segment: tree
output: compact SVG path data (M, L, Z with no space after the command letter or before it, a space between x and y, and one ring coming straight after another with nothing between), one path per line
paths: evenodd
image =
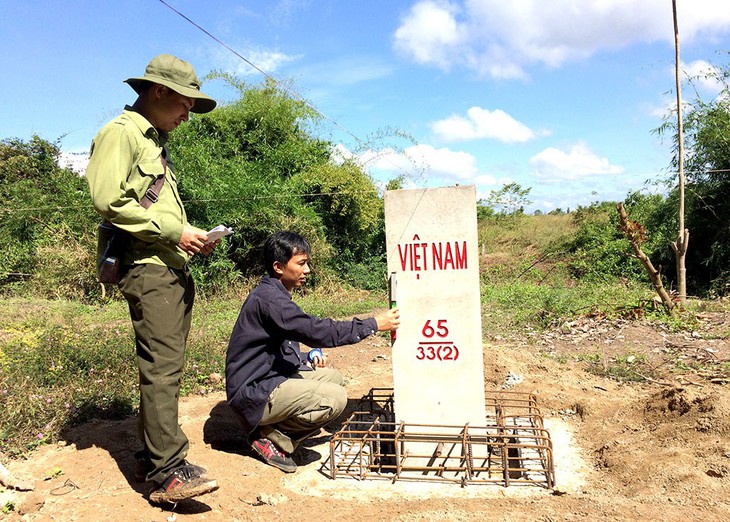
M385 279L377 276L381 264L384 274L384 222L380 192L367 172L353 161L344 161L335 154L335 145L315 134L320 116L306 103L293 99L272 80L253 87L226 76L240 98L208 114L192 116L189 122L172 133L167 145L190 223L205 229L224 223L236 230L210 257L194 256L191 266L196 282L204 292L220 291L244 276L261 276L260 256L265 237L278 230L291 229L309 238L317 265L313 280L327 273L383 287ZM86 181L73 171L59 167L60 146L35 137L29 142L11 139L0 142L0 195L5 203L0 209L0 286L7 283L9 274L22 274L22 285L33 285L39 295L87 296L101 291L95 276L96 230L99 219L92 206ZM348 278L348 270L358 275Z
M666 310L671 313L675 305L668 293L664 288L660 271L656 269L651 261L641 247L647 241L646 230L641 224L629 218L623 203L618 203L617 208L619 216L619 229L628 239L635 256L641 263L645 269Z
M518 184L513 182L508 184L503 185L501 189L492 192L486 199L485 204L493 209L499 214L503 216L512 216L524 213L524 207L532 203L527 197L531 191L530 187L524 189Z
M660 195L634 192L627 195L623 203L609 202L595 202L588 206L579 206L572 214L572 220L576 230L574 237L567 245L571 253L569 267L575 276L591 281L607 282L621 277L645 282L647 274L639 263L627 262L627 256L634 258L636 253L623 230L626 226L621 224L620 217L616 212L617 205L621 205L634 219L633 223L640 223L644 226L643 233L636 236L643 252L656 263L658 272L666 266L666 260L671 257L666 246L674 231L674 220L668 224L662 222L664 213L675 209ZM666 257L657 256L657 252L665 252Z
M259 255L265 238L273 232L286 228L300 233L311 241L319 267L326 267L338 254L338 260L359 263L383 250L385 246L372 241L383 228L380 195L372 179L358 164L336 159L334 144L316 136L314 132L319 122L319 115L307 104L290 96L270 79L259 86L249 86L229 77L223 77L241 94L238 99L208 114L197 116L172 134L169 147L180 179L180 189L191 222L203 227L224 223L236 231L226 243L228 248L217 249L210 258L195 259L193 269L197 279L221 288L241 273L252 276L261 274Z

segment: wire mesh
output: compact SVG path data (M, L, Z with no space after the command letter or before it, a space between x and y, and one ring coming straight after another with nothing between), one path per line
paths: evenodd
M389 388L374 388L360 400L356 409L346 420L330 441L330 457L323 462L321 471L333 479L348 477L360 480L374 479L452 482L463 485L486 483L505 485L536 485L551 489L555 484L552 444L533 394L508 391L489 392L486 397L487 413L484 426L423 424L411 424L395 421L395 401L393 390Z

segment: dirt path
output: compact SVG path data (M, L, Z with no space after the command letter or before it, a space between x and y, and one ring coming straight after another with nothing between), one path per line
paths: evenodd
M536 487L433 484L329 479L320 471L321 459L328 455L327 433L323 432L296 456L301 468L291 476L260 463L248 450L221 393L183 399L180 419L191 443L190 460L209 469L221 487L216 493L163 508L151 505L144 499L145 487L134 482L132 452L137 448L135 419L91 422L68 433L64 444L42 447L25 460L5 463L17 477L35 481L35 492L12 492L16 508L3 518L9 521L99 521L110 520L151 521L346 520L350 521L393 520L401 521L432 520L567 521L578 520L730 520L730 390L716 362L730 359L725 314L708 314L698 332L674 334L636 322L628 323L591 319L571 323L536 339L494 339L484 346L486 388L499 390L510 372L524 379L513 390L536 393L545 422L554 429L557 486L554 491ZM372 388L392 386L388 343L382 337L331 352L330 361L347 377L349 398L355 401ZM624 362L632 355L641 362L640 369L652 376L641 383L623 383L585 371L598 365L609 371L616 360Z

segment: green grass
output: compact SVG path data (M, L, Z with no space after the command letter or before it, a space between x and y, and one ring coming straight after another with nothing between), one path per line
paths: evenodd
M647 357L643 354L635 354L631 353L623 354L617 354L610 358L605 357L605 355L600 353L589 353L576 356L576 360L587 364L587 371L592 374L604 377L621 382L642 382L654 377L654 372L648 364Z
M541 216L523 215L504 218L491 217L480 220L478 227L478 239L483 255L506 255L513 259L520 259L526 253L543 253L557 249L574 235L576 229L571 215L545 215Z
M88 305L73 301L34 300L10 298L0 301L0 314L4 319L0 329L0 396L3 402L3 414L0 420L0 451L16 457L41 444L61 438L64 430L92 418L122 418L134 413L138 407L137 373L133 334L125 301L110 300L101 305ZM227 297L200 298L196 301L186 355L186 364L181 391L182 395L207 393L224 387L224 381L210 376L225 373L225 354L230 333L245 296L234 295ZM309 312L322 317L344 317L357 314L368 315L375 308L386 308L384 295L329 286L294 296L295 300Z
M597 312L613 317L619 316L626 307L637 307L652 297L651 290L638 285L606 284L580 284L568 278L557 270L550 279L542 279L540 283L519 278L503 278L495 282L483 274L481 285L482 319L485 336L494 331L498 333L518 333L525 330L542 330L555 326L567 318Z

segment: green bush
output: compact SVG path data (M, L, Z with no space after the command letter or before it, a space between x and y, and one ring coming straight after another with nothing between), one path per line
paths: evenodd
M279 230L288 229L302 234L312 243L314 260L320 271L343 271L342 255L355 266L372 256L373 239L383 227L381 212L382 202L372 179L364 170L350 162L337 163L332 159L333 144L318 138L312 133L318 122L318 115L305 103L291 98L272 82L250 87L228 79L241 94L238 100L201 117L196 117L173 133L170 146L180 179L180 189L190 221L200 227L210 227L223 223L236 231L212 257L194 259L193 272L203 291L226 288L240 276L249 277L262 274L260 258L261 248L266 237Z
M93 210L84 179L70 169L60 168L58 164L60 153L59 145L34 136L30 141L7 139L0 142L0 197L4 202L0 215L0 242L4 245L0 252L0 289L4 291L23 291L45 296L63 296L76 297L97 291L98 287L93 278L93 264L89 264L91 253L95 248L94 236L98 219Z
M649 279L641 263L633 255L630 244L624 235L617 229L618 215L615 202L601 202L585 207L580 207L572 214L577 230L574 238L567 244L572 256L570 267L575 277L586 281L599 282L608 282L620 278L648 283ZM660 195L647 195L636 192L629 195L624 202L629 218L642 224L647 230L647 242L641 245L642 249L654 262L656 266L667 263L666 253L669 249L669 241L666 235L671 224L665 221L667 208L666 200Z

